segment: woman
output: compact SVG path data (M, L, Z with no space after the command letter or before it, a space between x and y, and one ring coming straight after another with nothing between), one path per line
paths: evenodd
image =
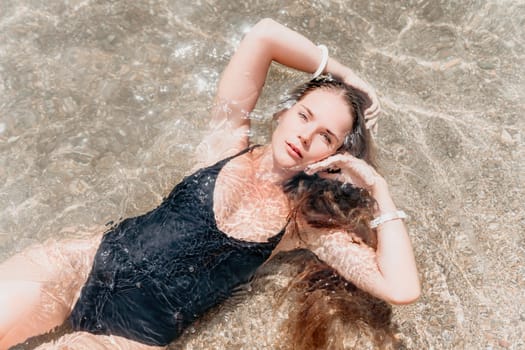
M77 343L87 347L118 345L130 348L163 347L179 335L186 326L207 310L229 296L235 287L249 280L257 268L278 251L303 247L310 249L321 259L358 287L388 302L399 304L412 302L419 296L419 283L410 241L384 180L364 159L369 158L368 137L365 121L373 122L379 109L374 91L350 70L328 56L325 47L319 48L299 34L268 19L259 22L243 40L222 75L210 123L210 132L197 149L195 172L181 181L158 208L140 217L127 219L106 233L101 240L100 235L88 242L71 241L31 249L23 255L11 258L0 267L0 307L6 311L0 320L0 348L6 348L31 336L48 331L68 318L76 332L61 340L71 346ZM362 250L345 231L325 230L299 238L289 229L290 202L282 184L303 171L352 183L369 191L377 204L374 215L379 218L377 251ZM249 113L256 104L272 60L306 72L331 74L344 80L326 79L316 80L297 91L295 104L277 114L277 125L270 145L249 148ZM359 100L360 95L366 96L368 108L363 116ZM61 253L63 261L57 264L52 249Z

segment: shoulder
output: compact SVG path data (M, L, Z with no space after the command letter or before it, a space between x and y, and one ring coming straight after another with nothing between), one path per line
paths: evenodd
M236 130L234 131L228 130L228 132L217 130L214 132L209 133L195 149L194 156L195 165L192 169L192 172L198 169L210 166L226 158L234 156L249 147L248 139L239 138L235 133L243 133L243 130Z

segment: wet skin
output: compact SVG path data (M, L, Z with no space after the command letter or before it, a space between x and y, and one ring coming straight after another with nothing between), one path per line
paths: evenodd
M352 117L348 106L339 92L324 89L318 89L309 93L278 118L278 125L272 136L272 149L275 166L280 168L294 170L301 170L308 165L323 159L335 153L342 144L345 136L352 129Z

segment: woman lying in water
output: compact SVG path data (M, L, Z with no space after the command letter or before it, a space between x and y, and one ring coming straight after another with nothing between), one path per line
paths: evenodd
M93 239L62 241L31 248L0 265L0 349L5 349L32 336L44 333L67 321L75 331L59 341L71 347L104 347L147 348L164 347L180 335L183 329L208 310L228 297L236 287L248 281L262 264L278 251L300 248L309 249L346 279L369 293L392 304L406 304L418 299L420 287L411 244L400 214L390 196L386 182L372 167L373 155L368 127L375 121L379 108L374 91L350 70L328 56L325 48L320 48L301 35L271 20L266 19L259 22L244 38L221 77L208 135L197 149L195 172L183 179L157 208L141 216L124 220L103 235L95 235ZM301 201L288 186L300 186L296 179L306 174L350 183L370 194L375 204L368 215L360 215L348 225L337 224L314 230L315 216L295 219L291 214ZM276 114L278 124L268 146L250 147L249 135L250 121L247 114L255 107L272 60L301 71L331 74L337 78L317 78L298 88L292 96L294 105ZM377 227L377 249L372 250L359 243L354 234L373 216ZM305 227L301 235L293 234L293 227Z

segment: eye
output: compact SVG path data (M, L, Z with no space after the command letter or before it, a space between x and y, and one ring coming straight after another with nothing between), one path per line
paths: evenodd
M333 143L332 142L332 140L328 133L321 133L321 135L325 141L326 142L329 144Z
M308 118L306 114L302 112L298 112L300 113L298 114L300 118L304 120L308 120Z

